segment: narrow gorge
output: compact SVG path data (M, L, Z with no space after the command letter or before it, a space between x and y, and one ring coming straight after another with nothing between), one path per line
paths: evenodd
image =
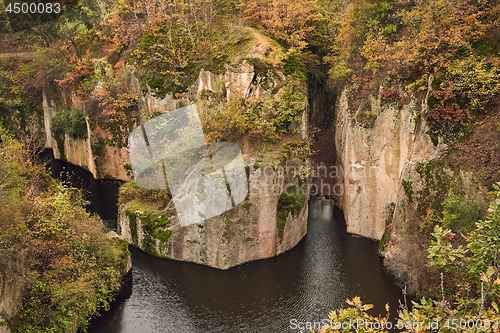
M153 0L77 0L54 4L42 2L35 7L25 1L0 3L0 318L0 332L25 333L52 332L181 332L334 330L334 325L361 318L388 324L423 321L432 333L431 324L464 319L494 322L500 320L500 200L500 6L497 1L315 0ZM113 304L132 261L138 266L131 269L131 292ZM491 326L463 332L500 332ZM320 329L317 318L329 318Z

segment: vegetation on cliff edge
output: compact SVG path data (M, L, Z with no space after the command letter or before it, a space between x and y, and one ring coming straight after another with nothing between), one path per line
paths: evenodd
M121 280L125 272L128 254L127 245L124 241L108 237L106 228L98 217L89 215L84 208L85 202L79 190L69 187L54 180L39 166L33 164L28 158L28 154L25 148L11 137L4 129L0 128L0 135L3 141L0 145L0 218L2 225L0 232L0 268L5 278L18 280L22 295L14 314L7 314L7 323L13 332L75 332L79 329L85 330L91 317L98 315L100 310L107 308L121 287ZM10 261L22 264L22 269L16 273L6 270ZM20 274L16 278L13 274Z

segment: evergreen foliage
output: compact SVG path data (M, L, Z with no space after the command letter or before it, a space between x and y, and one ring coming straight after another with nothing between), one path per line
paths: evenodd
M84 115L82 111L74 108L64 108L57 112L52 122L51 126L51 130L54 136L54 137L63 139L65 134L72 138L77 139L82 139L86 138L87 134L87 128Z
M278 236L281 241L283 238L284 229L286 224L286 219L290 213L295 217L299 215L300 211L305 204L306 196L298 187L294 186L285 189L285 190L278 200L277 210L277 214L276 221L277 219Z

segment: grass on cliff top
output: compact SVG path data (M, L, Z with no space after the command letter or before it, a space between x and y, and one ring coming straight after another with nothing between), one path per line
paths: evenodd
M127 211L131 212L135 212L139 211L143 214L150 215L161 214L162 212L161 211L162 207L157 206L153 204L137 199L133 199L133 200L127 203Z
M167 206L171 199L171 195L169 190L153 190L140 187L134 180L132 180L122 185L119 191L118 200L119 205L127 204L127 210L132 211L140 211L143 213L158 213Z
M248 143L243 139L234 140L234 142L240 146L244 159L248 163L251 159L259 161L262 164L276 166L283 162L284 158L288 156L290 151L290 145L300 142L305 142L298 133L294 134L285 135L275 142L257 141L250 140ZM307 150L305 146L303 150Z

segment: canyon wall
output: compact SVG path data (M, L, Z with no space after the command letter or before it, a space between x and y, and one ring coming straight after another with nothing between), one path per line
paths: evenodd
M294 157L287 158L284 146L288 141L308 139L308 113L305 81L294 84L303 85L304 107L293 124L293 132L273 143L266 144L249 142L248 136L241 139L242 153L247 170L248 194L245 200L221 215L210 218L201 223L182 226L172 205L153 212L147 209L136 209L130 203L120 207L118 221L119 233L131 244L154 255L226 269L249 261L272 257L291 249L305 236L307 227L307 190L298 190L296 176L284 175L278 170L286 167ZM218 106L231 101L255 101L266 98L268 102L280 94L290 80L283 73L283 69L265 57L279 48L257 32L253 32L255 39L246 54L238 64L226 64L222 73L214 73L201 69L197 79L184 93L168 93L162 98L141 86L132 66L124 65L122 69L126 92L139 95L138 116L131 128L137 127L149 119L187 105L197 104L199 109L205 108L207 113L213 112L207 104ZM100 123L95 121L101 115L95 113L102 105L81 100L72 92L63 93L63 101L43 92L43 103L46 138L46 147L54 149L54 156L87 169L97 178L110 177L127 181L132 177L130 156L126 144L127 128L114 133L111 128L103 129ZM51 125L58 109L62 108L54 100L59 100L59 104L70 106L83 110L86 120L88 134L86 139L74 139L65 134L63 142L57 142L51 132ZM98 156L92 146L92 137L104 138L105 144ZM120 145L111 144L118 134L123 139ZM307 164L307 159L292 162L299 166ZM91 113L94 117L94 122L88 120ZM97 83L96 92L101 87Z
M23 258L17 259L19 260L9 261L2 270L0 277L0 329L0 333L9 333L11 332L6 321L16 313L18 304L21 302L23 289L24 288L23 277L26 271Z
M347 94L344 90L337 103L337 110L335 122L335 143L340 177L339 181L343 184L343 191L339 198L339 203L344 212L348 232L372 239L380 240L384 234L387 222L392 218L394 204L400 201L405 195L403 185L410 169L416 164L438 158L445 148L445 144L440 143L435 146L427 133L429 129L424 116L426 102L419 106L413 99L401 106L396 101L382 106L381 97L376 98L371 96L367 103L362 103L357 110L352 110L348 102Z
M342 193L338 193L338 202L344 213L348 232L354 234L380 241L380 253L384 258L385 266L410 293L419 294L428 278L426 271L422 269L427 263L428 236L432 231L433 225L440 221L445 201L453 194L475 206L470 208L479 211L488 192L472 169L455 156L455 151L437 135L430 136L429 126L426 121L427 103L426 97L419 104L412 98L401 98L383 104L381 97L370 97L363 102L355 101L358 106L354 111L348 101L353 101L344 90L337 103L335 123L335 139L338 174L338 184L342 185ZM429 81L427 97L431 91L431 81Z
M220 215L207 219L201 223L181 226L173 207L169 207L157 212L135 209L133 205L127 204L120 207L118 222L119 231L130 243L149 253L162 257L201 264L221 269L227 269L251 261L276 256L294 247L306 235L308 211L306 190L296 187L297 181L287 170L286 162L271 161L257 156L243 148L243 153L247 174L248 194L245 200L230 210ZM285 77L278 72L262 87L262 79L249 62L243 61L238 67L227 66L224 74L216 74L202 70L196 84L189 90L199 96L207 93L229 100L236 97L246 99L258 99L280 89L286 81ZM307 138L307 109L303 109L298 137ZM176 103L167 100L159 101L150 96L147 98L149 107L161 105L173 107ZM271 155L278 153L281 148L277 146L276 151L270 151Z
M84 114L88 112L85 108L85 103L72 92L53 92L49 95L44 88L42 105L44 117L45 147L53 150L55 159L61 159L81 167L90 171L95 178L111 178L123 180L129 180L131 176L127 171L126 166L130 161L127 148L108 144L103 147L103 151L99 155L95 154L92 148L92 137L96 134L107 139L111 139L113 135L106 130L97 126L92 129L89 123L89 117L85 116L85 125L87 129L87 134L86 138L73 138L65 132L63 142L58 143L51 130L51 125L58 110L64 106L68 106L79 108L83 110ZM138 87L132 83L129 88L132 92L137 91ZM61 96L54 96L57 94L63 96L64 101L61 101ZM145 101L147 96L143 97Z

